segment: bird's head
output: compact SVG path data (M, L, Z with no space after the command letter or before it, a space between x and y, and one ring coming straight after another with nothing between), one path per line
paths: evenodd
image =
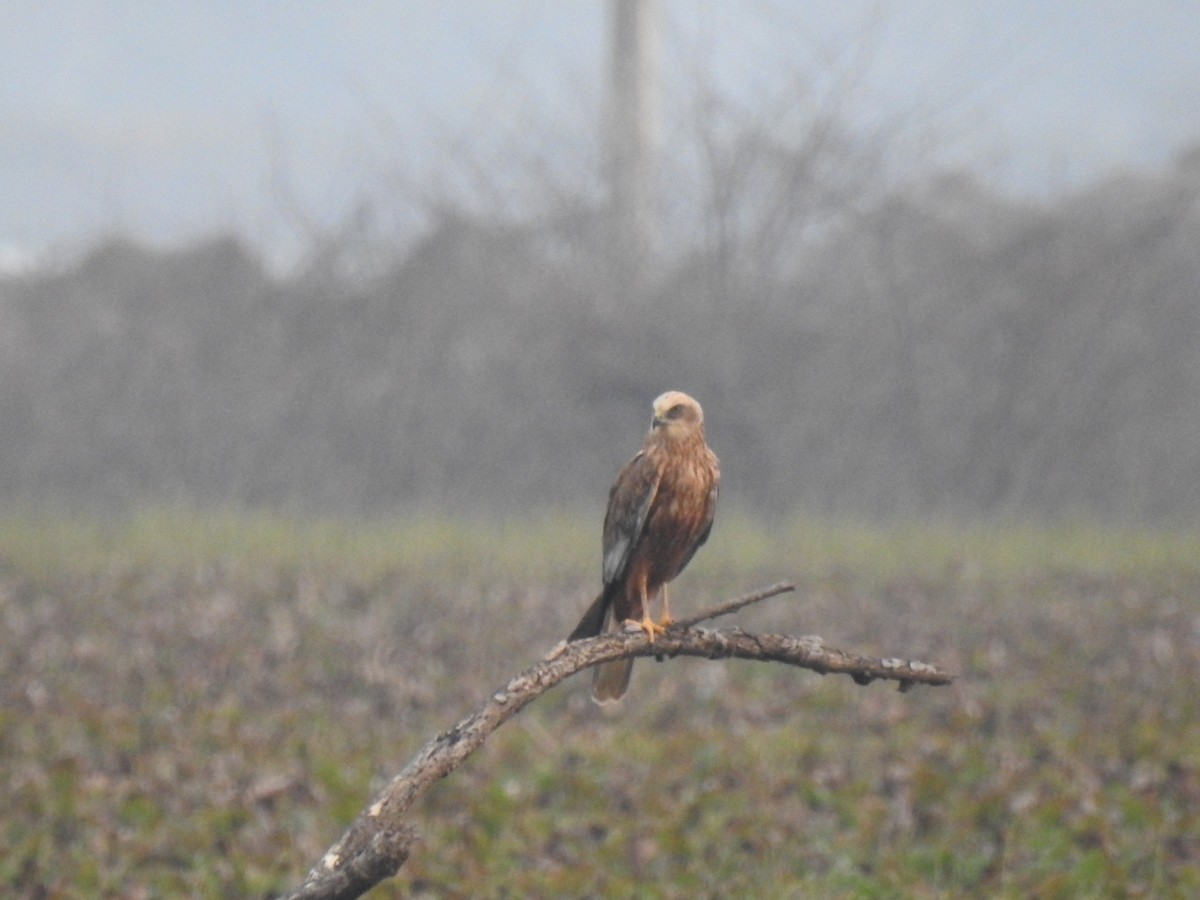
M676 391L669 391L659 396L653 403L653 418L651 431L659 433L669 438L683 437L703 430L703 411L699 403L689 395Z

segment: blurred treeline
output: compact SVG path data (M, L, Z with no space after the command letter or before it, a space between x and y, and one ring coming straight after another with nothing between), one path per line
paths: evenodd
M885 185L865 179L819 196L833 181L813 158L839 159L837 145L763 148L742 141L743 157L724 154L692 186L691 237L674 239L640 285L616 275L594 200L561 194L535 215L511 216L446 204L415 237L374 255L374 267L344 265L355 239L332 241L289 276L271 276L249 243L229 234L168 251L113 237L72 262L0 278L0 491L7 502L91 508L173 502L388 514L417 509L491 513L566 504L599 512L613 474L640 443L653 396L670 387L693 392L707 408L710 441L723 459L728 502L773 513L989 516L1090 516L1148 520L1188 518L1200 510L1200 150L1157 171L1114 175L1077 192L1036 203L1013 200L966 172Z

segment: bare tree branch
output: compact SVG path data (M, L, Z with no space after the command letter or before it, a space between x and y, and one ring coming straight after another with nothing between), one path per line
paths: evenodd
M621 657L658 657L692 656L712 659L735 658L788 664L822 673L844 673L863 685L875 680L896 680L903 691L913 684L946 685L954 677L935 665L898 659L877 659L826 647L821 637L750 633L738 628L715 630L693 627L699 622L730 613L760 601L795 589L791 584L780 584L721 604L691 618L680 620L651 643L642 631L608 633L592 639L557 645L545 659L519 674L492 695L477 710L426 744L360 815L308 875L302 886L286 896L287 900L345 900L356 897L397 872L407 858L418 833L402 819L418 796L435 782L454 770L505 721L546 691L582 669Z
M795 590L795 586L787 583L781 583L722 603L703 611L691 617L685 617L674 621L670 630L680 630L689 628L699 623L730 614L752 604Z

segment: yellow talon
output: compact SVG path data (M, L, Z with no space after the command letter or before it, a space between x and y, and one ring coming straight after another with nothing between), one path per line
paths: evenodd
M650 642L653 643L657 635L665 632L665 626L654 622L649 616L645 616L642 620L630 619L625 620L623 624L624 630L629 631L639 630L644 632L647 636Z
M648 614L643 617L642 621L638 623L640 628L645 631L650 642L653 643L657 635L666 631L666 625L653 622Z

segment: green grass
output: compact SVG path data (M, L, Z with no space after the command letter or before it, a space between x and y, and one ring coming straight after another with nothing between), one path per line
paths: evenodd
M161 508L113 518L28 514L0 517L0 547L7 563L34 577L97 572L117 565L178 569L211 566L258 570L266 566L353 571L367 578L406 569L474 579L493 577L552 579L574 576L598 565L599 524L585 517L558 512L535 512L509 519L466 520L433 515L375 522L296 517L264 512L184 510ZM952 568L987 577L1016 577L1031 571L1117 574L1200 573L1200 531L1104 528L1085 522L1039 525L898 524L885 526L800 519L768 525L736 512L721 515L712 540L697 558L695 569L707 575L729 571L776 574L790 579L850 572L858 579L890 579L903 575L942 577Z
M500 573L521 573L540 578L554 577L573 570L593 553L594 529L584 529L579 518L553 514L534 515L519 521L465 521L427 516L415 520L368 523L332 519L296 518L261 512L194 512L171 509L155 509L113 519L29 515L0 519L0 546L8 563L31 575L51 577L65 572L83 574L100 572L116 566L182 570L216 566L241 572L280 568L353 572L363 578L379 577L403 568L474 579Z
M425 838L397 879L372 896L1189 897L1200 891L1200 614L1197 534L1069 527L879 527L803 522L770 527L727 515L677 588L675 605L682 611L787 577L802 588L741 614L744 625L823 635L834 646L938 661L961 674L954 687L899 692L767 665L686 660L639 664L629 698L615 715L592 706L582 677L540 699L418 804L413 817ZM156 511L112 521L23 516L0 521L0 895L17 897L270 896L294 884L409 755L564 635L596 588L596 523L553 514L509 522L336 522L270 516Z

